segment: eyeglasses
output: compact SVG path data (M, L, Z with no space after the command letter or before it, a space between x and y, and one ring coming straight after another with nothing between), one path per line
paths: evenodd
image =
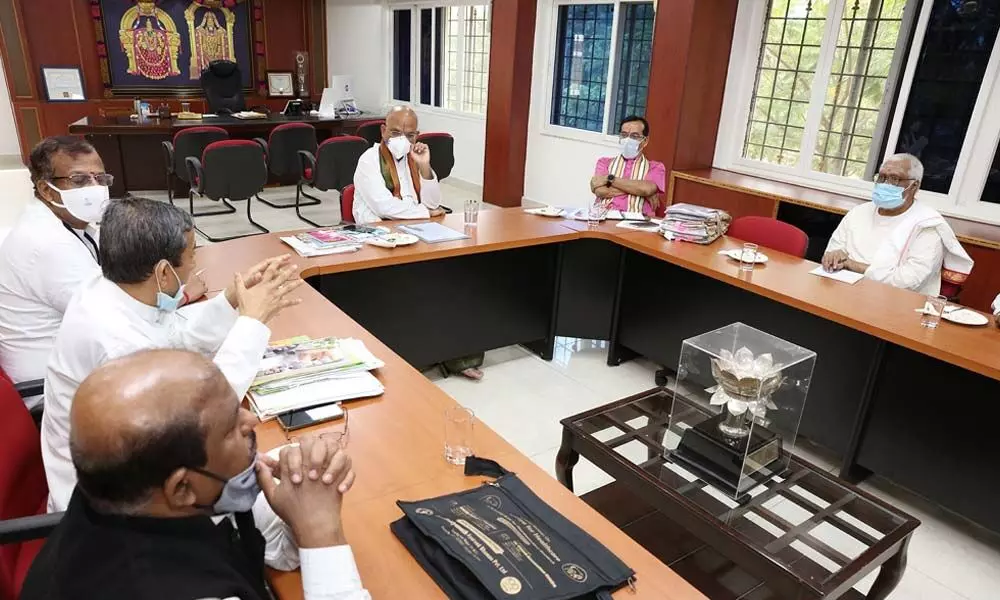
M630 139L641 142L647 137L640 133L621 133L619 136L620 140Z
M342 449L346 449L349 439L349 413L347 409L342 406L343 414L344 415L343 422L333 426L321 429L310 428L302 432L290 436L288 431L285 432L286 440L292 443L298 443L303 436L308 435L314 435L327 442L333 444L337 444Z
M917 181L912 178L900 178L893 176L884 176L878 173L874 178L874 182L880 184L886 183L893 186L906 187L901 185L905 182Z
M416 142L420 132L413 132L407 133L393 129L389 130L390 137L405 137L412 143Z
M72 175L55 177L50 178L51 181L68 180L76 188L87 186L92 181L102 186L111 186L114 180L114 176L107 173L91 173L87 174L77 173Z

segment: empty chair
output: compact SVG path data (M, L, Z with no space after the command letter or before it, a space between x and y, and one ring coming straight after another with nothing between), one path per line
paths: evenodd
M192 156L187 159L187 163L190 179L198 183L191 189L189 196L190 207L193 213L195 193L222 203L233 209L228 200L247 200L247 218L250 224L262 233L270 233L267 229L253 220L251 213L252 199L260 193L267 181L268 171L264 151L258 143L248 140L226 140L210 144L205 150L200 161ZM222 241L255 234L243 234L220 238L210 236L196 226L196 229L211 241Z
M449 176L455 164L454 143L454 139L452 135L448 133L433 132L421 134L418 138L418 142L426 143L431 154L431 167L439 181L443 180Z
M270 172L282 182L289 182L293 177L296 182L301 181L301 163L299 152L303 151L311 153L317 153L317 145L316 130L312 125L305 123L287 123L275 127L271 132L266 142L262 139L255 140L264 148ZM275 203L262 198L260 201L275 208L290 208L299 206L298 197L295 202ZM301 206L315 205L321 201L317 198L310 197L309 201L301 203Z
M809 240L807 234L795 226L773 218L756 216L746 216L733 220L726 235L801 258L805 257Z
M360 156L370 147L365 139L355 136L339 136L325 140L319 147L316 155L306 151L299 151L301 179L297 187L296 200L296 212L300 219L316 226L323 226L303 216L299 210L299 206L306 206L306 203L299 203L299 196L302 195L314 200L318 200L304 191L303 186L307 185L320 191L339 190L342 202L346 186L351 186Z
M386 122L383 120L372 120L359 124L356 135L366 140L369 147L380 142L382 138L381 131L381 126Z
M246 109L246 103L243 90L242 74L238 63L226 60L215 60L201 73L200 82L206 98L209 113L226 114L242 111Z
M173 204L173 194L174 178L179 179L190 185L186 163L188 157L201 157L206 147L213 142L229 139L228 131L219 127L209 126L200 126L180 130L174 136L172 142L168 141L163 142L167 179L167 188L168 200ZM232 211L224 210L204 214L220 214Z
M353 215L354 193L355 189L353 184L352 184L345 187L341 194L340 200L341 212L341 222L346 223L356 223Z

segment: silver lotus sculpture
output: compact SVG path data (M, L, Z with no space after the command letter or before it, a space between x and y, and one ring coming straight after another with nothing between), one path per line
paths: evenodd
M764 353L755 357L747 347L740 347L735 354L723 349L719 357L711 360L712 376L719 385L709 402L714 406L723 406L727 417L718 424L719 430L727 437L737 439L743 438L749 435L751 422L764 426L768 426L767 411L778 409L770 398L781 386L785 380L781 369L776 366L770 353Z

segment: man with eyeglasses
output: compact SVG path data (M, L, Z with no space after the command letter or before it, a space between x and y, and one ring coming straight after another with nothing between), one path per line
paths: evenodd
M830 272L846 269L876 281L934 296L940 294L942 281L958 285L963 283L971 271L974 263L958 241L953 231L941 215L929 205L917 201L916 197L923 175L923 166L919 159L909 154L895 154L885 159L876 177L871 202L861 204L847 213L833 234L822 260L823 267Z
M642 154L648 142L649 124L642 116L628 116L622 122L620 128L620 155L613 157L606 157L598 160L590 185L592 191L598 199L607 203L610 209L618 211L624 215L628 213L649 217L654 215L659 205L659 195L665 192L666 170L663 163L649 160Z
M354 178L355 192L353 210L355 222L361 224L378 222L384 219L425 219L442 215L440 186L430 165L430 151L426 144L418 143L418 117L410 107L396 106L390 110L381 129L382 141L368 150L360 157Z

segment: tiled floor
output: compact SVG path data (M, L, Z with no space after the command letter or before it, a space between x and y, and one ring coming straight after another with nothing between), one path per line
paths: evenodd
M547 362L518 347L506 348L487 353L484 379L478 383L460 377L442 378L435 370L425 373L441 388L462 404L472 409L479 418L552 474L561 431L558 420L653 387L653 376L656 366L641 359L615 367L605 366L607 343L569 339L558 339L554 361ZM1000 600L1000 539L883 480L875 478L862 487L921 520L910 546L908 566L902 582L890 598L896 600ZM582 494L610 482L610 478L582 458L573 473L577 493ZM796 452L831 472L835 464L818 448L798 447ZM858 586L863 592L867 590L874 578L874 574Z

